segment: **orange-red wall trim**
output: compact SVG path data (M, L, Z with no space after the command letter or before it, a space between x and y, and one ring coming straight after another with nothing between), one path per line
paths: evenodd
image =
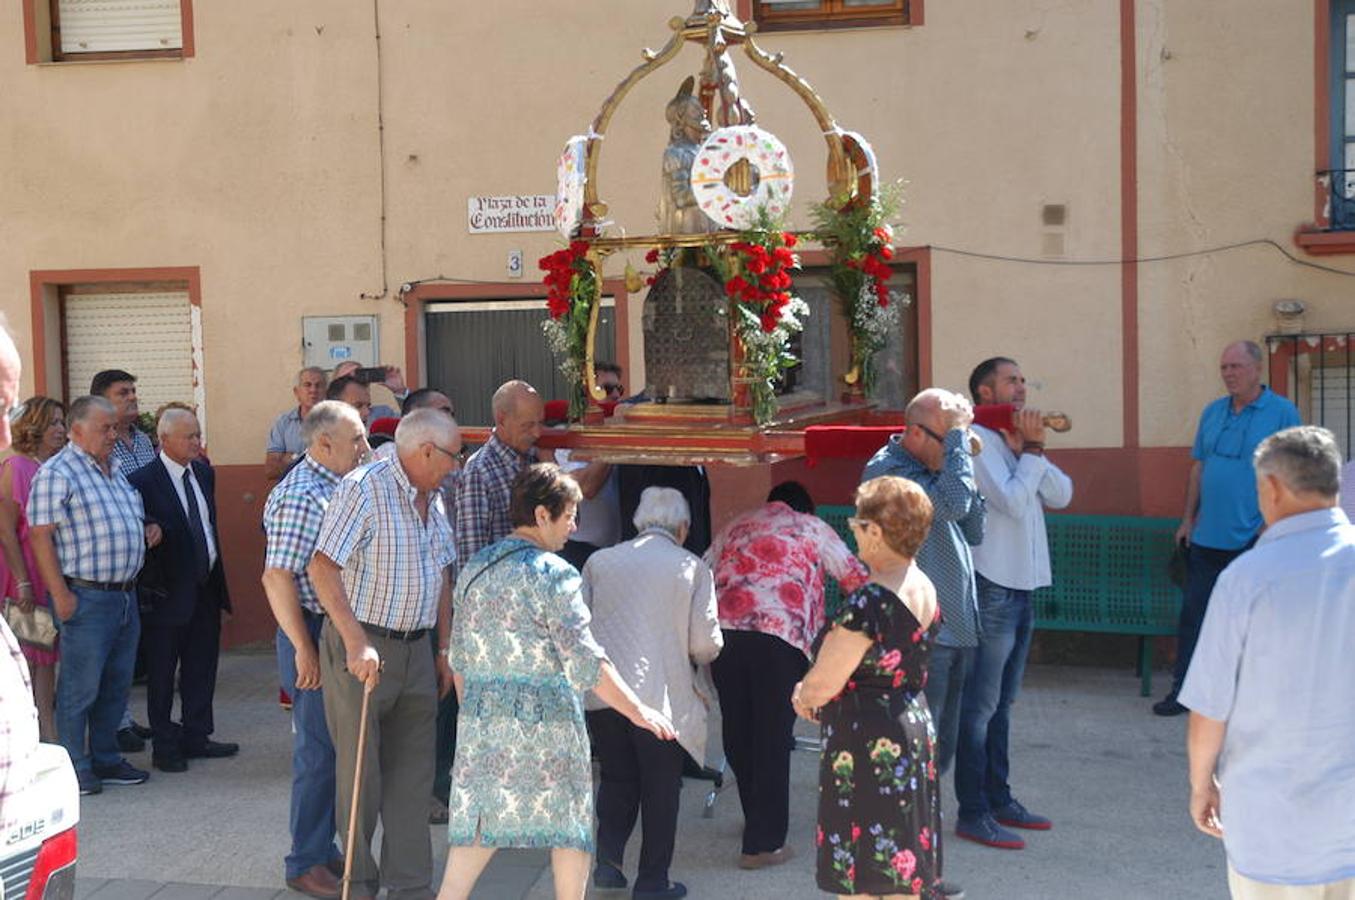
M39 62L36 17L33 5L34 0L25 0L22 4L22 10L25 45L25 55L26 63L31 65Z
M1121 143L1122 369L1123 445L1127 448L1138 448L1140 439L1139 424L1139 394L1138 273L1136 260L1138 256L1137 148L1137 81L1135 0L1121 0Z
M932 298L931 285L931 247L917 247L896 252L895 261L912 263L915 267L915 294L914 301L917 305L917 340L919 388L924 389L933 386Z
M182 42L182 54L185 59L195 56L195 36L192 0L180 0L181 10Z

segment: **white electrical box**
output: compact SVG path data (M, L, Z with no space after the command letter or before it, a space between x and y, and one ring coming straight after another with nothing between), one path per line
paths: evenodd
M318 316L303 318L303 357L305 366L317 366L330 370L346 361L355 361L366 367L380 365L378 321L377 316Z

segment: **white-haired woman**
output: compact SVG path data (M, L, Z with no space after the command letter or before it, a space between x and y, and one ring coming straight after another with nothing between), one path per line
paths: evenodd
M678 733L677 743L661 741L589 695L587 715L601 769L597 803L597 862L593 884L602 889L628 886L622 868L624 850L639 812L644 816L634 898L682 897L687 889L668 878L674 848L684 752L700 763L705 759L708 698L698 690L694 669L715 659L723 645L711 570L700 558L682 548L690 523L690 509L682 494L673 488L649 487L643 492L633 520L639 534L633 540L593 553L583 570L584 596L593 613L592 631L623 679L641 701L665 714Z

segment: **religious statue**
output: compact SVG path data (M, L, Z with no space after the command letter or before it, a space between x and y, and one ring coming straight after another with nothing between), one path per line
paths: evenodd
M731 7L730 0L697 0L692 18L703 17L711 13L717 13L723 17L734 18L734 13Z
M671 129L670 140L663 157L663 190L660 197L659 216L661 232L672 235L706 233L716 229L716 225L702 212L690 184L691 170L699 149L713 131L700 101L694 94L695 78L687 77L666 109L666 117Z

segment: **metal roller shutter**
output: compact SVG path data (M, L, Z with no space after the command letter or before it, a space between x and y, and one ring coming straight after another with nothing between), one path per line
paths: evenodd
M195 396L191 305L187 292L83 294L66 298L64 310L67 378L71 399L87 392L93 375L103 369L122 369L136 376L141 411L153 412L162 404L173 401L195 404Z
M429 303L426 308L427 384L447 394L454 402L458 421L465 425L492 426L491 396L498 386L511 379L522 379L533 385L545 399L567 399L568 389L540 328L547 315L545 301L530 300ZM603 297L596 347L597 359L612 360L615 353L615 299Z
M183 35L180 0L58 0L58 11L62 53L83 53L183 49Z

